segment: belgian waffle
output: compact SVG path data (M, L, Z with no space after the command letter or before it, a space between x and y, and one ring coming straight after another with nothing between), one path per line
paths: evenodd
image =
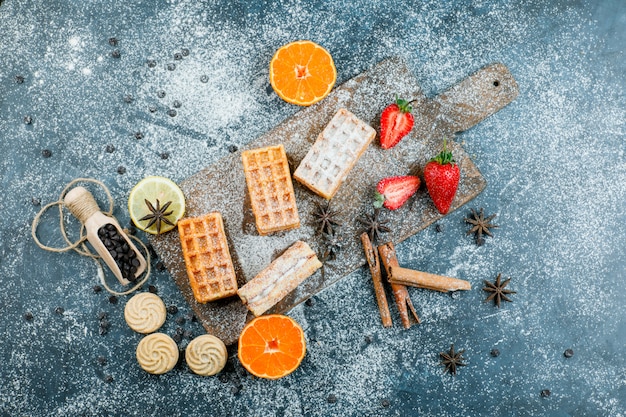
M284 148L282 144L242 152L242 158L247 185L257 229L260 235L266 235L273 232L298 228L300 223L288 162Z
M239 289L237 293L248 308L255 316L259 316L276 304L322 266L315 253L305 242L298 241L289 248L254 278Z
M294 178L317 194L327 199L331 199L334 195L362 154L375 137L376 133L374 129L347 110L342 108L334 116L318 137L315 142L294 173Z
M237 282L226 238L221 213L213 212L200 217L180 219L178 225L182 249L190 285L196 300L201 303L212 301L233 295L237 292Z

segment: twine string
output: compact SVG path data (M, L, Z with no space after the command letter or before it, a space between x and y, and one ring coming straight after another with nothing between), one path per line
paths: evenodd
M109 217L113 217L114 200L109 190L103 182L89 178L77 178L68 183L61 193L58 200L50 203L41 208L34 218L31 229L31 235L37 246L44 250L55 253L61 253L72 250L82 255L93 259L97 266L97 274L103 287L112 294L119 296L130 294L139 288L147 281L151 272L149 251L144 243L135 236L127 235L138 243L143 249L147 265L144 275L132 288L119 292L114 290L107 284L100 256L92 252L86 245L87 237L84 222L96 211L100 210L94 198L87 192L68 205L68 209L82 222L78 240L72 242L69 238L65 227L63 206L65 206L64 199L67 193L78 183L94 183L103 189L109 202L109 210L102 212ZM58 206L60 222L59 226L61 235L68 245L64 247L54 247L43 244L38 238L36 233L43 214L53 206Z

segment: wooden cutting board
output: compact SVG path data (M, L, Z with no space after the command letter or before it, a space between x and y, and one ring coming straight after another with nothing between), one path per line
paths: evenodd
M380 148L377 137L354 167L332 201L333 209L341 210L339 234L345 243L337 258L305 281L268 313L283 313L365 264L359 237L360 225L355 218L372 212L372 194L378 181L386 176L412 174L422 176L421 170L428 160L441 150L443 137L447 137L452 151L461 170L461 180L451 211L461 206L479 194L486 185L486 181L460 145L452 141L455 133L468 129L510 103L518 94L517 84L507 68L501 64L487 66L433 99L427 98L420 89L416 79L402 59L392 58L382 62L338 87L324 100L299 112L270 131L249 143L247 149L282 143L285 147L293 173L319 134L338 109L344 107L378 130L380 113L397 95L408 100L418 100L413 106L415 125L411 133L390 151ZM197 216L213 211L222 212L231 253L240 286L250 280L276 257L297 240L306 241L321 257L325 250L320 237L315 235L316 227L312 214L315 208L314 201L324 201L294 180L294 185L301 223L301 228L268 236L259 236L254 223L239 151L229 155L179 184L186 197L187 216ZM189 285L177 230L163 235L151 237L151 242L207 332L220 338L228 345L235 343L244 325L251 317L237 296L206 304L196 303ZM385 238L399 243L442 217L436 210L423 186L401 209L392 212L384 209L383 217L394 231ZM374 308L370 314L379 314Z

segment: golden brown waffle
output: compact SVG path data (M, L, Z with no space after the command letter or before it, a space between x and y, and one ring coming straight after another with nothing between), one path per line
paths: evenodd
M201 304L237 294L237 282L226 238L221 213L215 212L203 216L194 218L187 218L179 220L178 227L182 249L190 285L196 300Z
M266 235L273 232L298 228L300 223L288 162L283 144L241 152L246 180L252 208L255 217L257 229L260 235Z
M347 110L342 108L338 111L320 134L311 148L294 173L294 178L319 195L330 200L334 195L360 157L377 134L374 129Z
M238 294L247 307L255 316L259 316L276 304L323 265L306 242L297 241L254 278L239 289Z

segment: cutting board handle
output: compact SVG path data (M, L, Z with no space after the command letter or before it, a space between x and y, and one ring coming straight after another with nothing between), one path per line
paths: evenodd
M519 94L518 86L514 78L506 66L500 63L496 63L484 67L433 99L438 104L439 112L437 119L438 124L446 130L455 133L467 130L512 102Z

